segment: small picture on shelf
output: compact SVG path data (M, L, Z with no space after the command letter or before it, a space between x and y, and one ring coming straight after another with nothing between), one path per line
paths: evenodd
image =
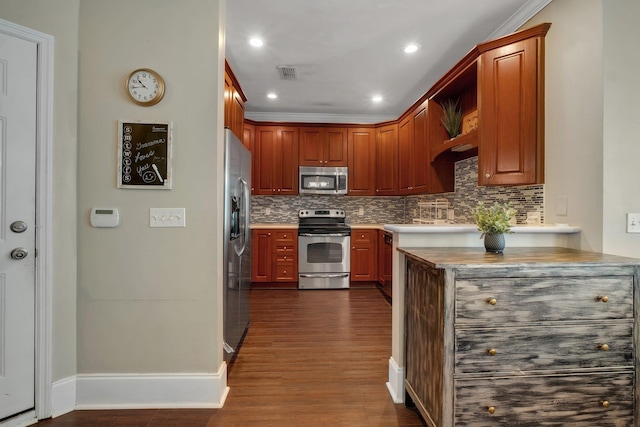
M456 137L460 134L460 130L462 121L462 112L459 106L458 107L459 100L452 100L450 99L441 104L443 110L443 114L442 123L449 135L452 139Z

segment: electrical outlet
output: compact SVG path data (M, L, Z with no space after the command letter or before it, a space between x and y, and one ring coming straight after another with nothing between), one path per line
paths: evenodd
M265 210L265 215L271 215L271 209L270 207L266 207Z
M627 213L627 230L626 228L627 233L640 233L640 213Z
M363 207L360 207L358 211L358 215L361 216L365 215L364 214L364 210Z
M186 212L185 208L150 208L150 227L186 227Z

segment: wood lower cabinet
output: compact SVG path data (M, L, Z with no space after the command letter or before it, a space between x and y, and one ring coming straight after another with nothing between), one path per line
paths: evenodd
M297 229L292 228L290 229L252 229L252 282L262 283L267 282L298 282L298 260Z
M392 297L392 257L393 253L392 244L392 233L384 230L378 230L378 281L385 295L390 298Z
M377 281L377 248L378 230L374 229L352 229L351 238L350 269L351 267L350 278L351 281Z
M252 181L253 194L260 195L298 195L298 137L299 131L297 127L272 126L255 125L254 157L253 161L254 172L252 176Z
M638 367L637 349L638 341L637 327L640 260L555 248L512 248L498 261L487 261L484 252L462 249L419 250L407 252L406 318L406 390L430 426L472 425L477 426L551 425L564 426L638 426L638 419L634 419L638 389L636 374Z

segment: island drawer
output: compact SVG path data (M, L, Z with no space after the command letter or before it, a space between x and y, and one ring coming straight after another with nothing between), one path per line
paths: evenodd
M475 427L494 426L515 426L519 425L536 426L547 425L581 427L632 426L634 412L633 403L633 371L615 373L604 373L555 376L523 376L455 380L455 426L471 426ZM491 414L489 408L495 411Z
M458 329L455 334L455 375L467 373L518 374L524 371L556 370L615 367L620 368L633 366L633 324L631 320L602 324L561 324L525 327Z
M570 320L586 320L595 321L615 319L629 319L633 317L633 278L629 276L605 276L603 277L567 277L464 279L456 279L455 323L461 325L466 324L482 326L515 322L528 322Z

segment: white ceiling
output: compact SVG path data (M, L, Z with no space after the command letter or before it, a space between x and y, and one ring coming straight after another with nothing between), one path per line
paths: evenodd
M371 123L397 118L421 96L460 59L478 43L513 32L552 0L227 0L226 41L226 56L247 98L245 116L254 120ZM297 80L281 80L277 69L279 65L296 66ZM402 49L410 42L417 43L421 48L412 55L405 54ZM266 43L260 48L251 47L247 41L254 36L260 36ZM370 100L375 93L384 97L377 105ZM266 94L271 91L279 94L276 100L267 99Z

